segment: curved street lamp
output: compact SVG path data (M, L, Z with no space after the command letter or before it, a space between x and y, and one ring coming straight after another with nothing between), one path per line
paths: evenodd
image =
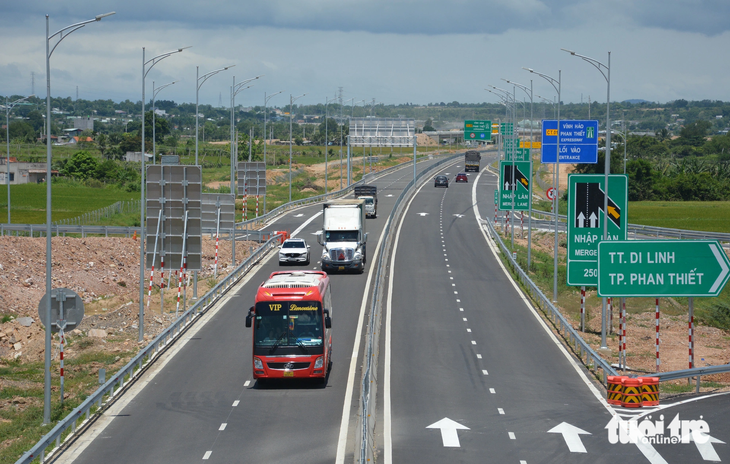
M330 99L326 97L325 110L325 141L324 139L325 145L325 194L329 193L328 192L328 133L328 105L336 100L336 98Z
M293 102L305 96L307 94L302 94L294 98L290 93L290 110L289 114L290 118L290 125L289 156L289 202L291 202L292 178L291 167L292 169L292 108Z
M146 52L145 47L142 48L143 53L142 60L142 105L141 138L141 191L140 214L140 264L139 287L139 309L138 332L138 341L142 341L144 334L144 295L146 230L145 223L146 204L145 191L146 164L145 133L145 82L146 76L155 65L162 60L174 54L179 53L190 47L184 47L158 55L148 60L144 57Z
M571 50L560 48L562 50L580 58L592 65L598 70L607 82L607 97L606 120L606 149L604 163L604 184L606 191L604 198L604 203L603 240L607 240L608 218L608 213L607 209L608 203L608 178L610 171L611 143L610 101L610 77L611 53L609 50L607 65L602 63L597 60L577 53ZM607 299L603 296L602 301L601 347L602 348L607 348L606 339L606 327Z
M247 79L239 83L236 83L235 76L233 76L233 84L231 88L231 112L230 135L231 141L230 152L231 160L230 173L231 177L230 183L231 193L236 197L235 184L235 175L236 151L234 150L235 126L235 119L234 115L235 105L235 96L242 91L252 87L254 84L244 87L243 86L264 76L260 75L255 77Z
M47 147L46 172L47 195L46 208L46 293L48 297L46 301L45 322L45 354L44 377L44 424L50 423L51 417L51 406L50 402L51 380L50 376L51 362L51 293L52 289L51 278L52 266L51 255L51 223L52 219L51 170L52 153L51 140L51 108L50 85L50 58L60 42L70 34L90 23L97 22L106 17L115 14L114 12L97 15L92 19L67 26L50 35L49 22L49 15L46 15L46 69L47 85L46 108L46 143ZM57 41L51 49L51 40L57 37Z
M554 183L555 195L554 203L555 225L554 250L554 263L553 302L557 302L558 296L558 233L558 205L559 197L558 193L559 179L560 136L557 137ZM560 112L561 90L561 71L560 69L557 80L545 74L535 71L531 68L522 68L541 77L549 82L556 91L558 96L557 107L557 122L558 134L560 129Z
M173 81L169 83L159 87L155 88L155 81L153 81L153 88L152 109L153 113L152 117L153 131L153 157L152 161L155 165L156 147L156 125L155 102L156 96L161 90L178 82L179 81Z
M199 66L196 66L196 113L195 117L196 125L195 161L195 165L198 165L198 151L199 129L199 90L204 83L211 77L216 74L229 69L236 65L230 65L207 73L202 76L199 76Z
M6 96L6 100L5 108L6 112L6 142L7 148L6 165L7 169L6 173L8 212L7 210L7 215L8 219L6 223L11 224L10 199L10 168L9 162L10 155L9 132L9 113L11 109L30 98L35 97L35 95L31 95L9 103Z

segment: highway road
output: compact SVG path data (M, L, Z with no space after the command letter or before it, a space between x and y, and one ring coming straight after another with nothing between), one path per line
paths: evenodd
M497 179L487 172L469 174L469 184L451 184L448 189L434 188L431 178L438 173L455 174L463 164L459 162L432 172L405 212L402 226L393 229L398 235L396 251L389 262L387 305L380 340L376 430L377 462L394 463L494 462L508 463L703 462L706 457L730 460L730 447L719 443L646 445L611 443L611 424L642 414L665 414L668 422L678 412L683 420L698 420L701 410L714 438L728 442L728 396L716 396L693 402L663 404L660 408L618 412L605 403L603 391L546 327L505 272L476 218L493 215L493 192ZM261 388L251 377L251 335L243 323L259 284L272 272L280 269L274 255L242 281L178 341L55 462L61 463L196 462L353 463L361 445L355 442L364 317L381 232L394 201L411 178L413 169L408 167L375 180L379 193L379 217L367 221L369 260L363 275L333 275L333 367L325 387L313 382L272 382ZM313 205L290 212L268 226L269 230L294 230L311 245L313 269L321 252L314 233L321 227L321 206ZM485 156L482 167L495 158L494 153Z
M261 389L252 376L252 336L244 326L246 313L253 302L257 287L271 272L280 270L275 254L232 290L222 303L212 310L178 342L111 407L96 424L60 457L57 462L95 463L164 462L188 463L211 462L332 463L340 447L340 459L353 457L351 435L347 433L351 420L355 420L357 398L352 400L355 371L359 351L359 330L369 278L382 229L397 197L413 175L412 165L377 179L379 202L379 218L367 220L368 244L368 262L364 274L332 275L333 301L333 365L325 388L311 382L269 383ZM320 269L316 259L321 255L321 246L317 244L315 232L321 228L321 205L314 205L289 212L268 226L267 230L288 230L305 239L311 246L312 261L310 268ZM433 161L418 164L419 170Z
M569 355L507 275L477 222L476 210L484 217L493 214L493 191L498 182L489 171L478 177L470 173L470 184L452 184L447 190L425 184L405 212L390 270L388 300L379 378L383 379L376 442L385 463L499 462L528 463L703 462L702 455L694 444L664 445L611 443L608 425L615 416L614 425L621 416L603 400L605 394L573 356ZM716 429L726 433L718 438L727 441L727 421L721 422L720 414L712 414ZM685 406L686 419L699 419L696 410ZM715 446L720 455L730 459L730 450ZM721 410L727 414L727 396Z

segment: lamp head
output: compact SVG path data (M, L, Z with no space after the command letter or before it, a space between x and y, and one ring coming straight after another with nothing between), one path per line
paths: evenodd
M115 14L115 12L111 12L103 14L102 14L95 16L95 20L98 21L100 21L102 18L110 16Z
M191 48L193 46L188 46L184 47L180 48L179 47L178 52L182 52L183 50Z
M569 53L574 56L577 54L573 51L568 49L562 48L560 49Z

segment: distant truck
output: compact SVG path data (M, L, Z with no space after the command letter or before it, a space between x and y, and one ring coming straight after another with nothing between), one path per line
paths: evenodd
M480 164L481 156L479 151L474 150L470 150L465 153L465 171L471 171L478 172L480 169Z
M354 194L357 199L361 199L365 201L365 209L366 217L371 218L377 217L377 206L378 202L377 197L377 186L371 185L354 186Z
M325 202L323 206L323 228L318 237L318 243L324 247L321 259L321 267L324 272L353 270L362 273L367 259L366 247L367 235L365 231L365 201L360 199L340 199Z

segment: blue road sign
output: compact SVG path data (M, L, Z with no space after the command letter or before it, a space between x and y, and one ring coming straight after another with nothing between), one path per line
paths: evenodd
M598 120L560 120L560 153L559 162L566 164L597 164ZM546 163L555 163L557 158L558 133L556 120L542 120L542 141L541 162Z

